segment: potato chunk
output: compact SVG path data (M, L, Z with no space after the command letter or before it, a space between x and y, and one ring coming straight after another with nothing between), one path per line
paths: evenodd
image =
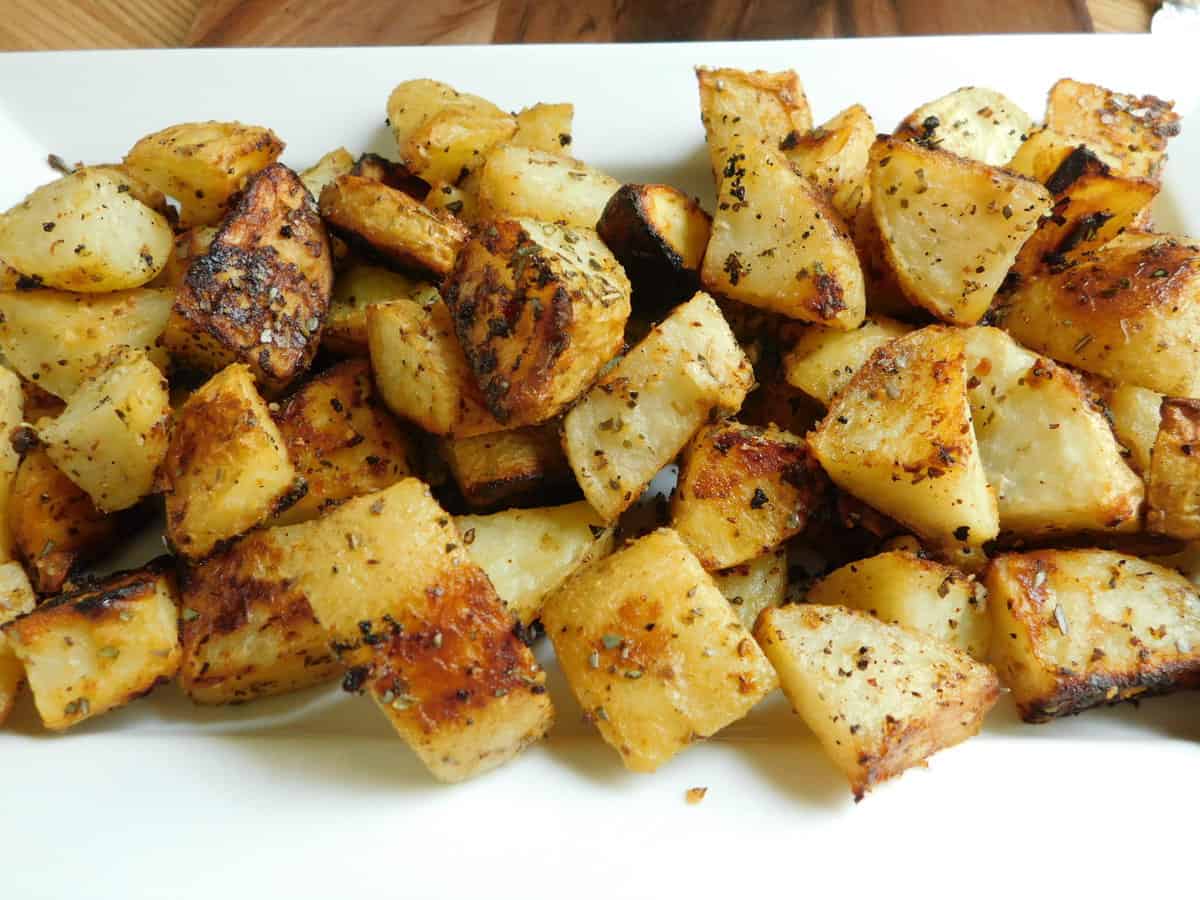
M449 438L442 441L438 449L464 499L472 509L483 509L502 505L510 505L520 500L573 482L573 476L562 447L557 422L464 438Z
M176 416L163 469L167 537L176 552L190 559L203 558L219 544L260 524L303 496L304 486L288 456L286 445L254 383L248 366L237 364L227 367L189 397Z
M637 498L656 473L678 453L714 410L737 411L753 383L753 370L715 303L707 294L700 293L677 308L611 369L564 418L563 437L567 457L589 503L607 521L612 521Z
M27 453L22 460L14 480L7 510L8 527L18 554L28 567L33 585L40 594L57 593L76 564L95 558L110 548L118 537L119 520L98 510L89 496L55 466L44 448L36 448Z
M508 143L530 147L547 152L563 152L571 144L574 107L572 103L537 103L516 113L516 131Z
M167 451L167 430L171 412L166 379L143 351L127 349L117 351L97 374L80 385L59 416L38 421L37 433L54 463L91 497L97 508L105 513L129 508L153 491L156 475Z
M284 149L284 143L269 129L232 122L226 123L210 121L175 125L142 138L125 156L124 165L130 172L180 202L180 224L184 227L215 224L221 220L234 198L251 176L274 163Z
M599 372L622 348L624 327L630 311L630 285L620 265L594 232L524 219L493 222L465 246L443 291L460 342L489 409L497 420L509 427L541 423L555 416L590 386Z
M935 147L992 166L1004 166L1012 159L1029 133L1033 123L1029 115L1005 95L987 88L964 87L919 107L901 122L895 133L897 137L915 139L926 146Z
M96 365L118 347L127 346L143 349L161 369L167 365L167 356L159 341L169 315L173 294L169 291L139 289L105 295L75 294L46 291L20 291L0 294L0 351L9 365L23 376L57 397L67 398L74 393Z
M397 299L410 299L427 306L441 297L433 286L414 277L378 266L358 264L338 273L335 280L325 327L322 333L322 345L336 352L348 355L366 356L370 353L367 332L367 309L371 304Z
M785 599L788 585L788 564L786 547L780 547L746 562L722 571L710 573L718 588L735 610L744 627L752 630L760 614L765 609L782 605Z
M298 522L320 515L348 498L382 489L411 474L415 452L407 435L377 398L367 360L349 360L323 372L286 400L273 416L293 466L308 485L306 494L276 517L279 524Z
M22 426L24 399L20 378L8 369L0 367L0 563L15 559L16 550L9 524L9 512L16 474L20 463L20 457L11 440L15 429Z
M340 147L325 154L311 167L299 173L299 177L314 199L319 199L324 188L333 182L339 177L350 173L355 166L355 159L345 147Z
M1200 400L1167 397L1161 404L1161 422L1153 448L1150 467L1147 474L1147 530L1183 540L1200 539Z
M188 271L193 263L208 252L217 234L218 228L211 226L197 226L178 233L175 237L171 253L165 266L159 274L148 286L153 288L169 290L173 292L183 289Z
M739 719L778 684L774 672L724 596L677 534L669 529L660 529L576 573L546 602L542 618L572 692L605 741L619 752L627 769L650 773L698 738L706 738Z
M526 509L511 509L489 515L456 516L455 523L472 560L483 569L507 607L524 626L540 617L543 601L577 569L608 554L613 546L613 528L606 525L584 500L560 506Z
M174 579L167 566L153 564L145 569L113 575L95 585L60 596L2 628L9 645L24 666L39 715L47 728L60 731L136 699L175 676L180 661Z
M477 192L477 216L484 221L505 218L529 218L547 222L558 222L574 228L595 229L608 202L621 186L619 181L596 169L572 158L527 147L507 145L493 151L480 171Z
M1002 556L992 561L985 578L994 617L991 657L1006 685L1012 690L1022 719L1034 723L1077 713L1090 707L1200 685L1200 600L1193 585L1178 572L1129 556L1102 550L1048 551Z
M100 169L83 169L38 188L22 202L0 217L0 255L18 270L50 288L91 293L99 293L136 288L152 280L165 265L172 248L172 232L166 218L137 200L120 174Z
M886 256L907 298L943 320L961 324L975 324L986 311L1023 244L1036 228L1040 217L1050 212L1051 196L1041 184L951 153L891 138L881 138L872 148L869 174L872 212L881 235Z
M0 563L0 627L35 608L36 598L24 569L19 562ZM4 724L14 705L25 678L24 666L11 648L5 635L0 630L0 727Z
M793 318L848 330L861 323L866 307L861 267L849 234L818 189L792 168L779 153L768 148L745 147L731 153L723 163L717 209L701 272L702 283L713 292Z
M866 178L870 148L877 134L874 122L863 106L856 104L839 113L827 122L798 137L785 140L781 146L788 160L822 192L847 225L853 224L860 205L867 200L869 195Z
M406 479L383 491L351 500L318 520L272 530L285 554L277 570L306 595L339 656L351 666L345 684L350 689L366 688L401 736L440 781L460 781L500 765L543 736L552 722L553 709L544 688L545 675L529 650L514 633L515 620L496 593L485 573L471 561L461 535L421 481Z
M330 298L333 276L330 247L323 226L305 186L289 168L275 163L252 177L206 253L192 263L174 303L164 340L174 356L203 371L214 372L235 361L249 365L265 391L280 392L307 369L315 355Z
M903 550L893 550L848 564L826 575L807 590L806 602L828 606L843 606L864 611L885 621L927 634L982 661L986 661L991 633L991 619L988 611L986 590L976 579L954 568Z
M1161 405L1164 399L1162 394L1134 385L1111 385L1104 396L1113 430L1118 440L1129 452L1127 461L1133 470L1145 477L1151 468L1151 454L1159 430Z
M890 341L913 330L912 326L884 316L872 316L851 332L814 326L806 329L788 352L783 362L788 383L827 406L876 350Z
M967 393L966 349L961 331L931 325L879 347L841 393L835 397L823 422L809 438L812 451L836 484L941 546L955 542L976 549L999 533L996 499L988 483L972 425Z
M768 610L760 618L754 633L778 673L785 694L806 724L813 730L829 758L847 777L857 800L877 784L978 733L984 717L999 698L999 685L994 671L962 652L925 635L880 621L864 613L838 607L803 604Z
M194 702L202 704L238 703L296 690L331 679L343 670L330 648L327 634L317 621L305 593L281 573L284 552L277 539L277 528L253 533L199 563L185 568L182 578L180 634L182 653L179 675L182 688Z
M811 515L821 506L828 483L802 438L773 427L761 429L729 421L701 429L685 449L671 510L673 527L707 570L724 569L757 557L804 530Z
M449 310L437 296L423 298L425 303L404 299L375 303L367 308L366 323L370 356L376 384L382 398L392 412L433 434L444 436L466 437L504 430L504 426L489 412L454 331L454 324Z

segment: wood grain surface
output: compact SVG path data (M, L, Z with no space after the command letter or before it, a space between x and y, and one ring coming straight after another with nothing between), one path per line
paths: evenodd
M915 34L1021 32L1146 31L1157 0L812 0L441 0L390 2L386 0L0 0L0 50L84 49L88 48L275 45L286 46L454 43L600 41L703 40Z

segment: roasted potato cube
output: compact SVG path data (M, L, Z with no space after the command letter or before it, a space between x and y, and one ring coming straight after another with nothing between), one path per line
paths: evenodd
M367 307L367 331L370 356L376 384L382 398L391 411L435 435L465 437L499 431L504 428L488 410L455 333L451 312L438 297L428 297L425 304L406 299L373 303Z
M474 564L455 525L418 479L406 479L383 491L350 500L320 519L272 530L284 552L277 571L305 594L341 658L351 666L345 684L350 689L366 688L393 725L439 781L458 781L497 767L546 733L554 714L544 686L545 674L514 631L516 621L496 593L484 571Z
M508 143L529 147L546 152L563 153L571 145L574 108L572 103L537 103L518 112L515 117L517 129Z
M148 287L178 291L184 287L187 273L193 262L208 252L217 234L218 228L211 226L197 226L178 233L175 237L172 250L165 266L156 278L150 283Z
M1108 408L1111 425L1118 440L1130 452L1126 459L1134 471L1146 477L1151 467L1151 455L1160 425L1160 410L1164 396L1154 391L1133 385L1124 384L1111 386L1102 396Z
M140 570L115 574L75 592L63 594L3 627L2 631L11 649L23 664L38 712L45 727L58 732L135 700L175 676L180 660L175 580L168 564L155 562Z
M345 147L339 147L323 156L311 167L298 174L313 199L319 199L324 188L335 181L340 176L350 174L356 163L353 157Z
M1170 235L1129 232L1082 256L1077 266L1023 282L1005 301L1003 325L1021 344L1057 360L1114 380L1175 396L1200 396L1200 274L1200 242Z
M407 275L377 266L361 264L352 266L336 276L328 314L322 336L322 345L336 352L351 355L365 356L369 353L366 320L366 308L375 303L401 298L415 300L423 305L428 305L440 296L432 285Z
M859 611L839 607L802 604L767 610L760 618L754 634L779 675L783 690L798 714L814 732L832 763L846 775L857 800L879 783L917 765L936 752L975 735L1000 693L995 673L966 654L927 635L880 621Z
M759 615L765 609L782 605L786 597L788 582L788 563L786 547L779 547L746 562L722 571L710 573L718 588L733 607L745 629L752 630Z
M786 141L782 146L787 159L822 192L847 225L853 225L860 205L869 198L866 177L870 148L876 136L875 124L863 106L856 104L844 110L825 123L798 137Z
M860 324L865 312L864 284L859 261L851 238L819 189L795 171L779 153L769 148L745 147L730 154L723 164L717 209L700 276L707 290L792 318L848 330Z
M1200 686L1200 606L1194 586L1178 572L1132 557L1106 550L1052 550L1002 556L990 562L985 581L994 615L991 657L1025 721L1038 722L1079 712L1096 705Z
M546 222L560 222L570 227L595 229L609 200L622 185L619 181L575 159L527 147L507 145L498 148L491 153L480 171L477 190L478 216L483 221L506 218L530 218Z
M1116 93L1101 87L1063 78L1053 86L1049 94L1046 111L1046 125L1051 129L1103 152L1114 161L1117 173L1124 176L1158 178L1166 158L1167 141L1180 133L1179 115L1173 111L1174 104L1149 95L1139 98L1133 95Z
M440 443L440 452L464 500L474 509L483 509L513 502L573 481L573 475L564 453L559 435L558 423L553 423L463 438L447 438Z
M731 421L700 429L685 449L671 509L671 524L707 570L724 569L753 559L803 531L811 515L822 505L828 483L802 438L776 428L759 429Z
M9 524L9 508L16 475L20 462L20 457L12 441L14 430L20 427L24 419L23 414L24 397L19 377L6 368L0 367L0 564L16 558L16 550Z
M711 296L700 292L676 309L584 395L564 419L563 438L567 457L586 498L607 522L613 520L636 499L657 472L670 462L714 411L737 411L753 383L753 370Z
M511 509L489 515L469 515L456 517L455 522L471 560L483 569L507 607L523 625L527 626L540 616L544 600L577 569L608 554L613 546L613 528L606 525L584 500L560 506L526 509Z
M450 272L457 256L468 236L467 228L452 216L435 212L401 191L376 181L353 175L339 177L322 191L320 202L321 215L338 234L354 245L365 246L390 263L443 277Z
M966 347L961 331L931 325L879 347L831 404L825 419L809 438L809 446L835 483L880 511L904 524L929 541L943 545L956 542L976 549L998 534L999 522L995 495L988 483L972 425L967 393Z
M401 160L410 171L428 181L456 181L465 172L477 166L492 146L511 137L518 127L515 118L481 97L456 91L448 85L427 79L417 79L401 83L394 89L387 103L388 120L400 149Z
M175 418L162 471L166 506L166 536L176 552L192 560L204 557L221 542L235 537L272 517L303 496L304 485L288 455L287 446L263 399L258 393L248 366L235 363L216 375L187 399Z
M169 316L173 293L169 291L139 289L106 295L73 294L48 291L23 291L0 293L0 351L9 365L23 376L54 395L65 399L75 392L96 365L118 347L127 346L143 349L160 368L166 368L167 356L159 341Z
M595 229L620 263L632 283L637 305L652 310L665 310L690 297L699 289L699 272L710 233L712 219L694 200L675 188L665 185L625 184L613 195L605 207Z
M50 288L91 293L103 293L140 287L155 278L165 265L172 249L172 231L167 219L135 198L125 178L113 171L96 168L80 170L41 187L0 217L0 256L29 277Z
M36 599L26 573L19 562L0 563L0 627L35 608ZM4 724L14 705L25 677L23 664L10 647L4 634L0 630L0 727Z
M1001 529L1026 537L1090 531L1137 531L1144 484L1126 463L1103 412L1093 404L1084 384L1075 373L1026 351L996 328L976 328L964 330L967 346L968 393L976 437L985 473L996 491Z
M182 652L179 675L182 688L194 702L202 704L238 703L296 690L331 679L343 670L330 648L327 632L317 621L305 594L280 572L284 551L276 540L277 528L253 533L199 563L186 567L182 576L180 637Z
M22 460L13 483L7 511L8 528L17 552L28 568L34 588L41 594L57 593L76 564L95 558L110 548L118 537L119 519L100 512L86 493L57 468L43 448L36 448L27 453Z
M869 175L872 213L881 235L886 257L908 299L941 319L960 324L973 324L983 317L1022 246L1051 208L1051 194L1038 183L948 152L892 138L881 138L872 148Z
M661 529L580 570L547 600L541 617L572 692L605 741L620 753L625 767L634 772L652 772L697 738L707 738L741 717L778 684L774 672L724 596L679 536L670 529Z
M767 147L774 149L793 143L812 129L811 111L798 76L791 70L776 72L697 68L701 113L714 174L718 182L731 154L745 151L746 147Z
M903 550L893 550L845 565L823 577L807 590L806 602L827 606L842 606L867 612L884 621L927 634L981 661L986 661L991 635L991 620L987 605L987 592L975 578L952 567Z
M901 122L895 133L897 137L914 140L928 147L935 147L992 166L1005 166L1019 150L1034 123L1029 115L1009 98L994 90L976 87L964 87L918 108Z
M279 524L294 523L318 516L349 498L383 489L412 473L415 450L406 434L377 397L367 360L347 360L319 375L286 400L273 415L293 466L308 485L306 494L276 517Z
M423 201L425 205L436 213L443 211L452 215L461 222L469 224L476 223L479 218L478 214L477 193L473 187L468 191L466 181L462 187L443 182L436 182L430 189Z
M173 356L202 371L214 372L235 361L249 365L264 390L276 394L306 371L315 355L332 290L333 274L329 242L307 190L294 171L275 163L251 178L229 216L224 220L207 253L193 262L173 305L164 338Z
M1200 399L1166 398L1161 403L1161 422L1153 447L1150 467L1147 473L1147 530L1183 540L1200 539L1200 422Z
M785 356L783 363L788 383L827 406L848 383L853 376L879 347L913 330L912 326L884 316L871 316L858 327L850 332L816 326L806 329Z
M454 320L456 332L487 406L498 421L509 427L542 423L558 414L590 386L602 368L621 350L630 309L630 285L618 262L594 232L525 219L494 221L465 246L442 292Z
M184 227L218 224L250 177L275 162L284 149L284 144L270 129L233 122L210 122L175 125L144 137L126 154L123 164L132 174L180 202L180 224Z

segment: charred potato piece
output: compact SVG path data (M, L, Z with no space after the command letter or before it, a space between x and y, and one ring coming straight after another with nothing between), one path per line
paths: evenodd
M1147 473L1147 530L1183 540L1200 539L1200 422L1200 399L1165 398L1161 405L1161 423L1153 446L1150 467Z
M897 137L914 140L929 147L935 147L992 166L1005 166L1018 151L1033 125L1031 117L1009 98L998 92L987 88L964 87L918 108L901 122L895 133Z
M283 402L273 416L293 466L307 485L307 493L275 519L280 524L294 523L318 516L351 497L380 490L411 474L414 450L408 437L377 398L367 360L349 360L321 374Z
M732 422L702 428L685 449L671 509L672 525L707 570L725 569L759 556L804 530L810 517L822 504L828 484L802 438L776 428L760 429Z
M884 316L873 316L864 320L860 327L851 331L844 331L815 326L806 329L785 356L783 363L788 383L827 407L853 376L878 348L912 331L912 326Z
M1002 325L1021 343L1056 360L1119 382L1143 387L1168 395L1190 397L1200 395L1200 244L1190 239L1161 234L1126 233L1100 248L1084 253L1077 266L1023 282L1005 301Z
M563 153L571 145L574 108L572 103L537 103L518 112L515 117L517 127L509 143L520 146L525 146L546 152Z
M774 671L719 589L677 533L663 528L578 571L547 600L541 617L573 694L606 742L620 753L625 768L637 772L652 772L696 739L708 737L742 717L778 684Z
M622 349L624 328L630 312L630 285L620 265L594 232L525 219L493 222L465 246L443 292L461 345L490 412L507 427L538 424L556 416L591 385L600 371Z
M123 166L133 174L180 202L180 224L184 227L217 224L229 209L233 199L250 177L275 162L285 148L283 143L270 129L233 122L210 122L175 125L142 138L125 156Z
M187 273L194 261L208 253L218 229L212 226L197 226L178 233L175 237L171 254L164 268L149 286L155 288L177 291L183 288Z
M484 221L506 218L529 218L547 222L559 222L571 227L595 229L609 200L622 185L619 181L575 159L527 147L505 145L493 151L480 171L477 189L477 216Z
M994 617L991 658L1016 701L1023 720L1036 723L1079 712L1092 706L1200 686L1200 603L1194 585L1175 571L1121 553L1090 550L1053 550L1001 556L991 562L985 580Z
M999 684L994 672L965 653L926 635L883 622L861 612L837 607L805 604L767 610L760 618L754 633L779 676L783 691L801 718L811 728L834 765L846 775L857 800L879 783L923 762L931 755L979 733L983 719L999 697Z
M20 463L20 456L13 444L14 431L24 422L24 397L19 377L6 368L0 367L0 564L16 558L16 550L9 524L9 511L16 474Z
M237 364L227 367L189 397L175 418L162 474L166 505L166 534L175 551L189 559L203 558L221 543L264 522L303 496L305 486L288 456L286 444L254 382L248 366Z
M621 265L631 281L638 305L648 309L667 309L692 296L699 288L699 271L710 235L711 218L695 201L671 186L627 184L621 187L609 200L596 226L597 231Z
M36 598L24 569L19 562L0 563L0 627L33 610L36 603ZM0 630L0 726L2 726L12 710L25 679L24 667L10 646L4 634Z
M573 482L573 477L562 448L557 423L551 422L544 425L510 430L463 438L447 438L440 443L440 452L464 500L472 509L483 509L512 504L518 500Z
M437 299L439 295L433 286L407 275L377 266L361 264L352 266L336 276L328 314L322 336L322 345L336 352L351 355L365 356L369 353L367 333L367 307L375 303L401 298L412 299L424 305Z
M874 122L862 106L857 104L844 110L822 125L783 144L784 153L789 161L822 192L847 225L853 225L860 205L869 198L866 176L870 149L876 134Z
M788 564L786 547L780 547L741 564L722 571L710 573L718 588L735 610L744 627L748 630L752 630L760 614L765 609L782 605L786 597L788 582Z
M25 670L39 715L46 727L57 732L119 707L150 692L156 686L173 678L180 664L175 581L167 565L152 564L145 569L113 575L93 586L57 597L3 627L2 632Z
M89 497L54 464L44 449L36 448L27 453L22 460L13 483L7 512L9 529L17 552L28 568L34 588L41 594L57 593L76 564L98 557L115 543L119 533L119 519L101 513Z

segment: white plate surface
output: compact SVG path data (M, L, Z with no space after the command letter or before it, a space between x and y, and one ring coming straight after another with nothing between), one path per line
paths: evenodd
M844 783L778 696L710 742L690 749L653 776L631 776L586 725L556 672L552 688L560 722L548 740L486 778L451 788L435 785L370 704L329 687L228 710L195 710L173 686L59 737L41 733L27 698L0 739L0 899L350 897L371 889L383 897L666 897L771 894L818 897L826 891L894 896L1113 894L1119 891L1195 893L1193 810L1200 795L1200 698L1186 694L1035 727L1021 725L1006 701L993 713L982 736L944 753L854 805ZM863 102L884 130L921 103L967 83L996 87L1039 117L1049 85L1062 75L1176 99L1185 132L1172 146L1159 226L1200 235L1200 53L1180 40L1087 36L664 45L136 52L0 55L0 208L52 176L44 161L49 151L71 160L116 161L137 137L173 122L212 118L268 124L289 143L284 161L303 167L334 146L392 152L383 110L390 87L404 78L434 76L513 109L542 99L576 103L575 154L625 180L672 182L712 200L692 68L695 64L798 70L819 122L851 103ZM685 805L683 792L694 785L710 788L702 805Z

